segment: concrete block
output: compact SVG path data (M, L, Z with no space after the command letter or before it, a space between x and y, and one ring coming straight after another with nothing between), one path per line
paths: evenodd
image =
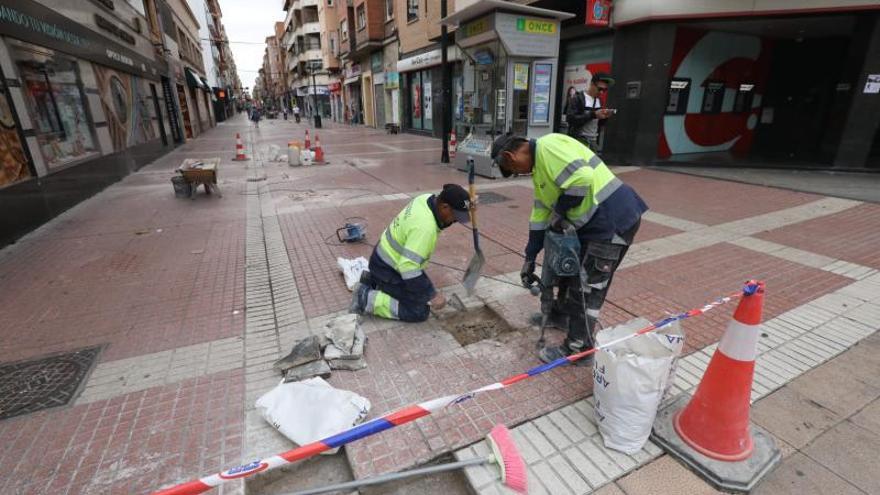
M316 336L310 336L298 342L293 348L289 354L273 363L273 368L283 373L289 369L321 359L320 339Z
M322 359L287 370L284 380L286 382L297 381L318 376L325 378L329 377L331 373L331 369L327 362Z

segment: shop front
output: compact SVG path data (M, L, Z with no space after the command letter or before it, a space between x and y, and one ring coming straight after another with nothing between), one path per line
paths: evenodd
M343 82L344 90L344 108L343 113L345 122L351 124L363 124L363 102L361 92L361 71L360 64L356 64L347 65L344 72L345 78Z
M171 127L166 117L162 115L159 97L160 75L166 71L163 66L135 51L110 41L84 26L30 0L0 0L0 81L0 149L5 150L0 159L0 201L7 205L0 212L0 246L7 243L164 153L170 143L165 132Z
M404 58L397 62L397 70L404 97L403 108L403 128L411 132L422 133L439 138L442 131L441 119L442 89L441 80L442 76L440 48ZM453 46L448 49L448 60L453 65L453 72L460 72L458 61L462 58L461 52Z
M454 128L461 141L456 156L456 167L465 171L468 159L474 158L477 174L489 177L500 177L500 172L490 158L491 145L497 135L509 132L533 138L552 132L555 112L554 105L558 70L559 34L560 20L570 18L572 14L507 3L496 0L485 0L457 12L440 22L458 27L455 32L456 42L464 56L460 81L462 91L460 100L456 98Z
M302 86L296 89L297 100L302 102L301 109L302 115L307 118L313 118L315 108L322 117L331 117L331 103L330 98L331 94L327 85L317 85L313 86L309 86Z
M342 86L342 82L334 79L328 86L331 113L331 117L334 122L344 122Z

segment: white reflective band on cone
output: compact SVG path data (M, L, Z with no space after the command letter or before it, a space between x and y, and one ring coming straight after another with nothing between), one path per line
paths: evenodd
M718 346L718 350L722 352L728 357L735 360L744 361L754 361L756 357L758 337L760 333L761 325L748 325L732 320L729 324Z

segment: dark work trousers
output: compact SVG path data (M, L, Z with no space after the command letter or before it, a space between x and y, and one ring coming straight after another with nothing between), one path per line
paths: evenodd
M426 321L430 314L430 308L427 304L434 295L424 288L414 290L415 283L408 283L392 268L382 261L375 249L369 261L370 279L369 284L371 290L377 290L385 293L398 302L397 309L397 317L400 321L409 322L419 322ZM426 287L431 287L430 282Z
M623 260L640 226L638 221L634 226L619 236L626 244L617 244L606 241L582 241L580 256L582 261L581 278L567 277L561 280L559 295L560 304L558 309L569 316L568 333L563 345L573 353L580 352L594 346L595 327L615 272Z

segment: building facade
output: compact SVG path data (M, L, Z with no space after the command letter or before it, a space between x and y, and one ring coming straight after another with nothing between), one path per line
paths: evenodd
M533 6L570 12L577 15L563 24L556 106L564 107L563 95L569 87L584 88L595 72L610 72L617 81L607 96L606 105L619 111L602 128L600 139L602 153L614 162L637 164L700 164L739 167L778 167L880 170L880 47L880 3L863 0L814 0L807 2L729 0L697 4L682 0L617 0L613 2L568 2L560 0L530 2ZM587 11L587 4L600 8Z
M218 121L222 121L234 115L237 107L236 100L241 97L241 85L232 55L230 46L222 20L222 14L218 0L188 0L189 6L200 21L199 39L203 56L204 70L208 85L211 87L211 100L214 118Z

